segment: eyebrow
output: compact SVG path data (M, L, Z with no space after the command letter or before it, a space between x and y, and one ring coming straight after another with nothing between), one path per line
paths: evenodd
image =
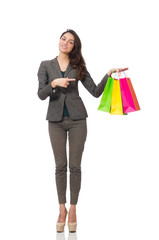
M72 39L68 39L73 41L75 40ZM64 35L62 36L66 38L66 36Z

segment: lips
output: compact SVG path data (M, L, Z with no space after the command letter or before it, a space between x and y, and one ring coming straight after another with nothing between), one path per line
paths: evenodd
M61 44L62 48L67 49L67 47L63 45L62 46Z

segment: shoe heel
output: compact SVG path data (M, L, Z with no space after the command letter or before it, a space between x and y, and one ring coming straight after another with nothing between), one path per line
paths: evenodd
M62 223L58 223L57 221L56 226L57 233L58 232L64 232L65 223L67 222ZM68 213L67 209L66 208L66 218Z
M65 223L56 223L56 228L57 232L64 232Z
M68 223L69 232L76 232L77 223L75 222L73 223Z

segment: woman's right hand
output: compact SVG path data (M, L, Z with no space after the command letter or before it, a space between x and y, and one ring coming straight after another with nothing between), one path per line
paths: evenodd
M66 77L68 78L59 78L55 79L51 82L51 86L54 88L57 86L59 86L67 88L69 84L69 81L74 81L77 79L73 79Z

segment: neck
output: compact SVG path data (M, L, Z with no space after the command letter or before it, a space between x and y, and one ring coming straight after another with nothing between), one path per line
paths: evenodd
M67 54L65 54L61 52L59 52L58 59L60 61L64 62L68 62L69 60L69 55Z

